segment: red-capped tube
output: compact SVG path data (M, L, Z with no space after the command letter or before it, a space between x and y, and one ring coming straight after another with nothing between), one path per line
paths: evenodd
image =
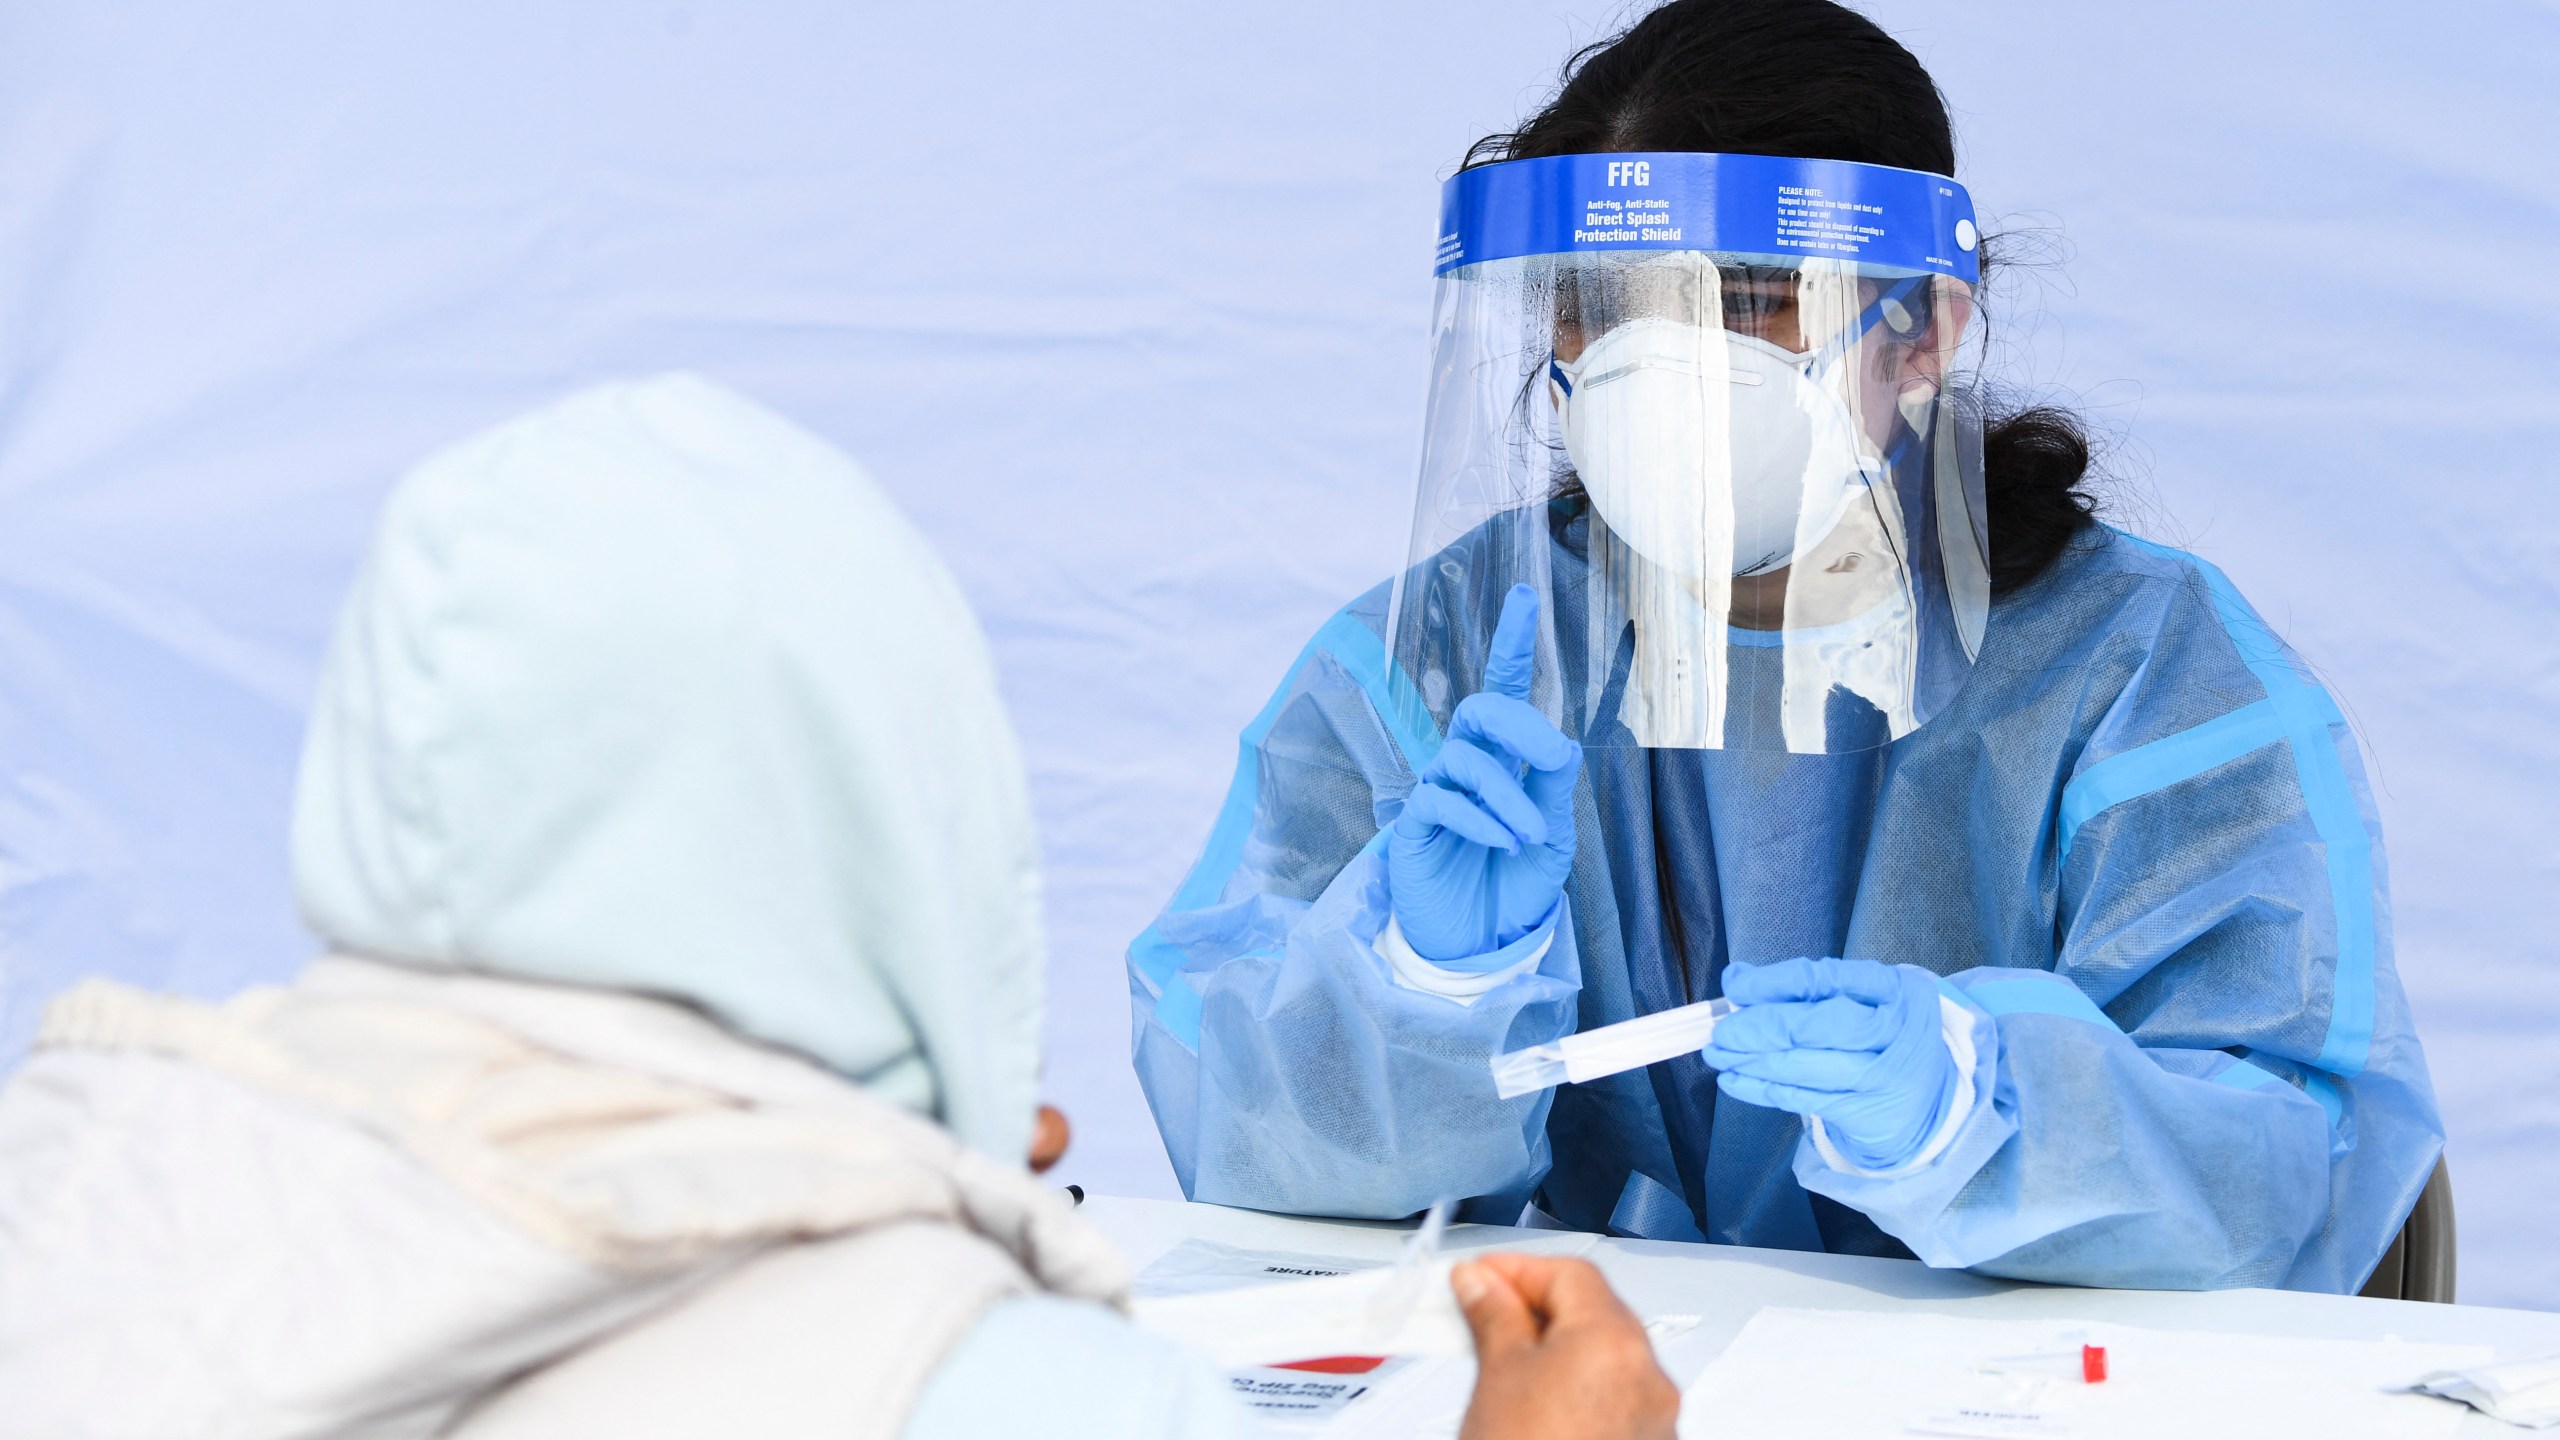
M2084 1383L2103 1383L2107 1378L2107 1355L2104 1346L2083 1346L2082 1351L2082 1366Z

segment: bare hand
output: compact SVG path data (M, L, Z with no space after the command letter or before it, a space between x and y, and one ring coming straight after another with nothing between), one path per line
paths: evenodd
M1028 1168L1035 1174L1043 1173L1055 1165L1068 1148L1071 1134L1069 1124L1063 1113L1054 1107L1044 1104L1038 1107L1033 1138L1027 1161Z
M1587 1261L1494 1253L1454 1267L1451 1284L1474 1335L1480 1369L1460 1440L1671 1440L1679 1409L1679 1392L1657 1363L1644 1328Z

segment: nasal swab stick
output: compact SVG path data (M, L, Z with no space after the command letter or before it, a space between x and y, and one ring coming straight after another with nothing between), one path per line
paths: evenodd
M1557 1041L1494 1056L1490 1065L1498 1094L1507 1099L1564 1083L1581 1083L1695 1052L1707 1044L1718 1021L1739 1007L1721 997L1570 1035Z

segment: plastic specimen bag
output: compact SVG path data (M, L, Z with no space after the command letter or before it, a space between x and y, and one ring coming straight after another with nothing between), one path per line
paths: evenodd
M1135 1298L1131 1316L1141 1328L1196 1350L1223 1366L1270 1366L1329 1356L1462 1356L1472 1354L1472 1336L1449 1283L1456 1260L1439 1254L1451 1204L1436 1202L1393 1266L1209 1291Z

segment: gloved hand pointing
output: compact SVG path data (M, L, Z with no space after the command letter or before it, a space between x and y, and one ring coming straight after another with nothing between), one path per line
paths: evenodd
M1742 1008L1719 1022L1701 1058L1719 1073L1719 1088L1744 1102L1820 1117L1841 1157L1864 1170L1893 1170L1915 1158L1943 1123L1960 1084L1944 1035L1936 977L1921 967L1863 960L1798 958L1767 965L1732 965L1724 975L1724 994Z
M1535 661L1538 597L1524 584L1507 595L1488 654L1482 691L1461 701L1452 717L1448 738L1418 779L1391 831L1386 860L1393 911L1406 942L1426 960L1453 960L1491 952L1531 932L1553 912L1571 867L1575 844L1573 794L1582 750L1527 702Z

